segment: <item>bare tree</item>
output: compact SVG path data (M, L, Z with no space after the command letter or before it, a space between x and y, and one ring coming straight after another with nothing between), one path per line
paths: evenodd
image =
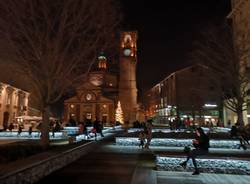
M50 106L59 100L68 89L74 85L79 83L85 77L96 58L97 53L101 50L108 50L114 47L115 32L118 26L120 17L117 4L112 0L16 0L7 1L5 0L0 0L0 20L1 48L5 48L5 52L0 52L11 61L20 74L25 75L32 86L36 96L41 103L43 119L41 142L46 148L49 144L49 122Z
M235 39L231 27L225 23L225 24L217 26L214 25L207 28L207 30L201 33L201 39L194 43L195 50L191 53L191 57L197 62L199 62L208 67L209 71L211 72L208 80L211 80L218 91L221 98L225 102L224 104L227 108L236 113L238 118L237 121L238 123L243 124L243 111L247 110L248 98L247 98L249 89L250 81L249 75L246 69L248 64L242 60L242 56L243 56L248 52L242 45L244 44L244 40L239 41Z

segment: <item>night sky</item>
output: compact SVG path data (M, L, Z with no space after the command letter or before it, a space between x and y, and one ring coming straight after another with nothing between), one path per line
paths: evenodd
M206 26L212 23L218 23L222 21L230 11L230 0L178 0L174 1L160 0L121 0L121 6L123 13L123 29L128 30L138 30L138 57L137 80L139 91L143 91L150 88L164 78L169 74L190 64L190 59L189 54L192 49L192 45L193 41L198 39L198 34L206 28Z

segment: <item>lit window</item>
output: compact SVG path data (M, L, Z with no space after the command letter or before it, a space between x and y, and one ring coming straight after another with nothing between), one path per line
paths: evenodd
M7 105L10 105L11 103L11 94L8 93L7 96Z
M131 35L127 34L126 34L124 38L124 43L128 44L132 42L132 38Z
M91 119L92 118L92 114L90 113L86 113L86 119Z

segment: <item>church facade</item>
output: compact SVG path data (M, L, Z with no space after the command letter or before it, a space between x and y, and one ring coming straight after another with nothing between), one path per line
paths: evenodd
M89 74L87 79L76 90L76 95L64 101L64 120L67 121L72 118L78 122L82 122L87 119L93 121L97 118L106 124L111 124L115 122L115 111L117 107L118 101L120 101L123 114L123 120L131 123L136 120L137 106L137 95L136 78L137 48L136 44L137 38L137 32L132 31L130 32L121 32L120 37L120 47L119 60L115 66L117 70L113 69L109 61L103 53L97 59L97 66Z

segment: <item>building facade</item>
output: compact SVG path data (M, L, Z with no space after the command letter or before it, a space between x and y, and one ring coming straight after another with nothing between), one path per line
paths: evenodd
M137 49L136 45L137 37L137 32L133 31L131 32L121 32L120 37L120 53L119 60L116 66L111 66L110 63L104 54L100 55L98 58L97 66L90 72L86 81L83 81L83 85L76 89L76 95L64 101L64 120L67 121L71 118L75 119L78 123L88 119L93 121L97 118L107 124L115 122L115 110L119 101L120 101L123 114L124 121L132 122L136 120L137 108L137 99L136 76ZM117 70L113 69L117 66Z
M64 101L64 118L67 122L71 118L78 122L82 122L87 119L93 121L96 119L102 120L104 123L115 122L114 112L118 94L117 88L118 88L117 78L117 74L109 72L109 67L107 59L104 55L99 55L98 60L97 67L92 71L90 72L86 81L83 81L83 85L82 85L76 89L76 96L75 96Z
M147 118L155 118L156 123L161 123L166 124L170 121L178 117L181 119L189 118L194 120L199 123L203 123L206 121L212 121L214 122L218 120L222 117L220 110L220 101L215 88L212 81L206 75L210 75L209 71L201 65L197 64L198 65L191 66L175 72L171 74L148 91L145 96L145 102L146 114Z
M28 102L30 93L27 92L4 83L0 83L0 129L6 129L10 123L11 123L15 122L15 118L18 116L28 115Z
M236 48L239 56L241 68L240 67L241 72L247 73L245 74L250 74L250 18L249 20L250 14L250 0L232 0L231 3L232 10L228 16L228 19L232 20L232 26L233 30L234 42ZM225 119L230 120L235 123L237 119L237 115L228 109L224 108ZM250 107L247 107L248 110L243 112L243 121L246 123L250 122Z
M240 54L240 58L241 62L249 63L248 64L249 67L250 65L250 49L249 51L250 45L250 18L249 20L250 14L250 10L249 12L250 6L250 0L232 0L232 10L228 16L228 18L232 20L232 24L234 36L235 43L237 47L241 51Z

